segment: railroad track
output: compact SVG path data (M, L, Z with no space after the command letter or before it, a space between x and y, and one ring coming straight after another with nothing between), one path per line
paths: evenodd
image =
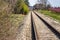
M30 12L26 19L19 29L18 35L17 35L15 40L60 40L60 34L59 30L55 30L57 29L55 28L48 23L47 21L42 18L43 17L38 14L39 13L34 12ZM0 38L0 40L1 40L1 39ZM8 40L8 39L7 38L7 40ZM9 38L9 40L10 40L10 39Z
M31 30L32 36L32 40L60 40L60 33L54 28L50 25L48 24L50 23L48 23L35 12L32 12L31 15Z

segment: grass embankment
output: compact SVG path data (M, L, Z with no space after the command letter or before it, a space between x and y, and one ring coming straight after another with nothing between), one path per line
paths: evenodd
M41 10L37 11L48 16L52 17L52 18L57 20L60 21L60 13L58 13L46 10Z
M0 15L0 40L11 39L15 36L18 29L20 25L20 24L25 16L26 15L18 14L9 14L11 15L7 14L9 15L3 13L2 15L0 12L1 17Z
M17 33L16 33L19 27L20 27L20 24L22 21L24 19L25 15L22 15L24 13L24 14L27 14L28 10L27 10L28 8L27 8L27 5L25 5L24 0L19 0L18 3L15 5L15 2L14 3L11 3L10 1L0 0L0 8L1 10L0 10L0 40L13 40L13 38L15 38L15 37ZM16 8L14 8L13 4L16 6ZM14 12L12 13L12 10L14 10ZM16 14L14 14L16 12ZM19 2L20 1L20 2ZM24 3L24 4L23 3ZM9 6L10 5L10 6ZM16 11L17 11L17 12Z
M12 23L13 24L16 26L20 25L19 24L23 19L25 15L19 14L11 14L10 19L10 20Z

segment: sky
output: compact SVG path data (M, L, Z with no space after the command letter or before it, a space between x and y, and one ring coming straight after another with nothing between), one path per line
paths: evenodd
M32 5L36 4L37 0L29 0L30 6L34 6Z
M48 0L50 3L52 7L60 7L60 0ZM37 2L37 0L29 0L30 6L32 6L36 4Z

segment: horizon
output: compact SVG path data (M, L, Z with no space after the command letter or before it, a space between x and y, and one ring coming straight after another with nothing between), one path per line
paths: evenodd
M53 0L55 1L51 0L48 0L52 7L60 7L60 0ZM30 6L34 6L37 2L37 0L29 0L29 4Z

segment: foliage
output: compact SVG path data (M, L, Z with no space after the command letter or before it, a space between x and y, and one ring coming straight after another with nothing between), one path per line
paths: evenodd
M4 1L9 1L7 0L0 0L0 40L10 40L8 39L12 40L17 34L15 34L19 31L17 31L20 26L20 24L24 17L24 15L20 14L14 14L10 11L9 10L14 9L10 6L13 5L6 2ZM8 0L10 1L12 1L12 0ZM13 1L13 3L14 3L14 2ZM19 5L20 5L20 4L19 3ZM8 5L9 5L9 6L8 7ZM18 6L18 5L17 4L17 6ZM10 8L11 8L12 9L10 9Z
M28 7L29 5L29 4L28 0L25 0L25 3Z
M14 12L20 14L18 13L27 14L28 12L28 7L25 3L24 0L18 0L16 6L14 10Z
M49 10L55 12L60 13L60 7L56 8L49 8Z
M51 5L48 4L46 8L48 11L50 7L51 9Z
M28 9L27 5L23 4L21 12L24 14L27 14L28 13Z

